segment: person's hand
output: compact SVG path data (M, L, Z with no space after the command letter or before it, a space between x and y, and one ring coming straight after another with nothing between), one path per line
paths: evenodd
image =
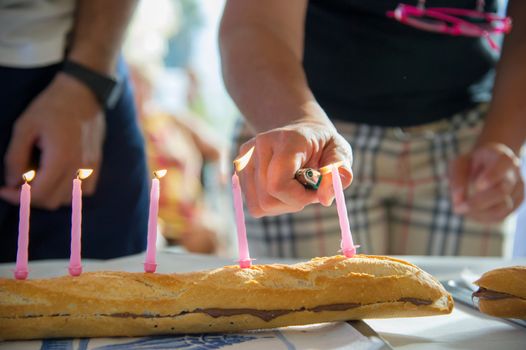
M450 185L454 211L458 214L463 214L480 222L487 223L499 222L516 209L524 199L524 181L521 175L519 159L510 148L503 144L497 143L492 143L476 147L472 152L460 156L450 164Z
M257 217L301 211L306 205L318 202L326 206L330 205L334 197L332 186L331 174L324 175L320 186L317 191L307 189L295 179L295 174L298 169L308 167L316 169L338 162L343 162L339 170L344 188L348 187L352 180L352 150L349 144L336 130L332 125L313 122L302 122L275 129L259 134L241 146L240 156L244 155L254 146L254 150L251 159L243 169L238 169L241 186L245 194L246 203L251 215Z
M78 168L93 168L94 172L83 184L83 192L88 195L94 192L102 155L102 150L105 132L105 120L100 106L91 92L82 83L60 72L48 87L36 97L15 123L12 136L4 159L6 187L0 189L0 198L15 204L20 200L17 187L22 181L21 175L29 169L34 146L41 152L35 179L32 183L32 205L48 209L55 209L71 201L72 182Z

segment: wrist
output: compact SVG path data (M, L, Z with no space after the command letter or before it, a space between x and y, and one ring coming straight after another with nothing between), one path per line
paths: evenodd
M57 89L64 91L68 91L73 93L81 98L81 99L90 101L97 105L99 105L95 95L91 91L87 86L78 80L71 76L60 71L55 75L51 86Z
M315 125L336 130L333 124L319 104L314 101L310 101L293 108L282 108L280 112L270 112L269 114L273 116L282 116L278 117L269 118L265 115L253 120L253 126L255 126L257 132L263 132L292 125L306 124Z
M102 108L96 97L89 88L76 79L62 72L58 72L55 76L51 84L48 89L51 89L56 91L59 96L67 96L68 100L74 100L76 104L90 107L83 107L90 111L87 115L95 115L100 112Z
M113 108L121 96L122 88L121 84L111 76L105 75L88 67L78 62L68 59L63 62L61 73L70 77L76 80L87 88L93 95L101 107L106 108Z
M66 59L77 63L103 75L110 76L115 76L115 71L117 56L109 53L103 48L98 49L79 48L71 51L68 55Z
M476 147L491 144L501 144L506 146L512 150L516 155L519 155L526 139L526 120L525 115L526 109L523 105L519 105L510 101L503 101L502 99L493 101L485 118L484 126L476 142Z
M523 141L515 140L504 132L501 136L499 133L493 132L492 133L483 131L479 137L476 143L474 148L480 148L488 146L497 145L501 145L509 149L515 156L519 156L523 145Z
M507 145L501 142L484 142L486 143L477 144L474 149L475 151L480 150L492 150L497 153L505 155L515 163L517 167L520 167L520 155Z

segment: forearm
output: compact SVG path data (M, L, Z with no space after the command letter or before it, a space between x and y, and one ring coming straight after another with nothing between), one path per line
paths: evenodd
M493 94L493 99L487 117L486 123L478 142L480 144L484 144L494 142L506 144L517 154L526 140L526 99L524 95L526 88L526 1L510 1L509 12L513 19L513 30L505 39L502 56L497 67L497 74Z
M332 125L322 109L315 100L309 88L302 65L302 50L292 48L280 36L265 25L253 25L249 26L233 26L221 28L221 50L225 83L230 94L238 106L241 112L249 122L256 132L260 132L300 121L309 121Z
M109 74L113 73L115 69L117 59L126 28L136 6L138 0L114 0L110 1L104 0L78 0L76 10L72 44L69 51L68 58L82 64L102 73Z

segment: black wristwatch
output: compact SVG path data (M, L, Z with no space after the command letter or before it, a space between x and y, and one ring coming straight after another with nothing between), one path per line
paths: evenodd
M122 85L120 81L112 77L104 75L85 66L69 60L64 60L62 67L62 72L71 76L77 79L91 90L102 107L106 109L112 109L116 104L122 93Z

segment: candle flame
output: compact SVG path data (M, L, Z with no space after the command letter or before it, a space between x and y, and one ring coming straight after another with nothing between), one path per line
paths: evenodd
M155 178L160 179L166 175L167 174L167 170L165 169L159 169L161 170L157 170L153 171L153 176L154 174Z
M30 170L22 175L23 180L27 183L32 181L34 178L36 174L36 172L34 170Z
M338 161L340 162L333 163L320 168L319 171L322 175L325 175L332 172L332 168L334 165L337 169L338 168L345 162L341 161Z
M255 147L253 145L245 154L235 160L234 161L234 165L236 172L238 172L244 169L250 160L254 151Z
M87 178L92 174L93 170L94 169L78 169L77 174L77 178L81 180L83 180Z

